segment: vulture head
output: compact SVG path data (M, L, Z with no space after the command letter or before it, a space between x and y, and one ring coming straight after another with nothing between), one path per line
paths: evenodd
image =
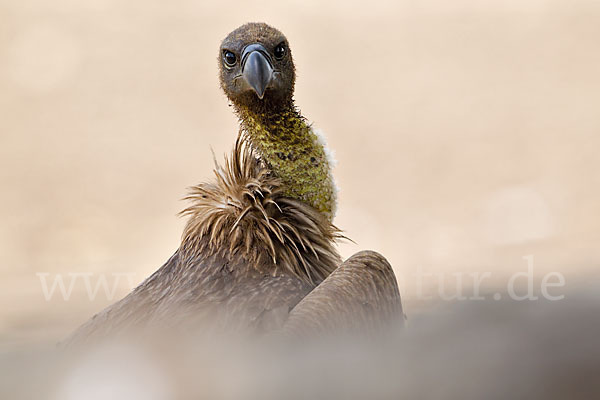
M221 86L227 96L237 108L243 108L252 110L271 109L291 105L295 80L295 68L287 39L280 31L264 23L248 23L231 32L221 43L218 60L219 64Z

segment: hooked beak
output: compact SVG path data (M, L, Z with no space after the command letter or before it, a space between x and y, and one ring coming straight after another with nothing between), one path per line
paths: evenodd
M254 90L259 99L263 99L266 90L273 78L273 69L270 58L266 49L261 45L256 43L246 47L242 53L242 75L247 84Z

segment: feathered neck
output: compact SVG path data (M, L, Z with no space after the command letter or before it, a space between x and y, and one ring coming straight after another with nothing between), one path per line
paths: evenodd
M241 122L242 137L247 140L274 175L281 180L281 189L284 196L305 202L324 214L331 221L335 215L336 203L336 190L333 178L331 161L328 159L325 144L296 109L292 101L277 105L271 104L263 104L259 107L250 107L236 106L236 110Z
M196 185L187 198L193 203L181 213L190 217L183 233L181 248L184 257L204 257L216 254L228 259L243 258L247 266L266 273L288 273L299 277L305 281L314 284L319 283L335 269L341 261L334 244L337 239L342 237L339 231L324 214L305 203L286 195L280 178L273 176L270 169L259 161L254 150L238 137L231 159L226 159L223 167L215 163L216 182Z

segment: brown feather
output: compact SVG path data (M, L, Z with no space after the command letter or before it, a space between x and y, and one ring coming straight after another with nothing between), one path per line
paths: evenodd
M333 334L346 333L376 333L385 332L385 328L395 324L402 325L404 316L397 282L392 268L383 256L373 251L362 251L352 256L341 265L318 286L300 301L291 312L283 328L284 333L293 337L312 337L316 334L329 333Z
M260 161L250 146L242 139L238 138L231 156L225 160L225 167L215 164L216 182L194 186L186 199L193 203L181 213L189 217L183 236L181 249L186 253L208 255L217 253L223 256L241 256L257 270L264 270L266 258L272 259L272 264L312 284L320 283L339 265L340 259L334 245L335 240L342 237L339 230L320 212L300 201L284 197L282 193L281 184Z

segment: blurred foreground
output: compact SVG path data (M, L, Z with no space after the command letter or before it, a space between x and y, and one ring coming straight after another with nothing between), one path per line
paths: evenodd
M240 399L424 399L495 399L518 398L538 399L597 398L600 394L600 347L598 343L600 324L597 315L600 304L599 287L590 285L561 303L539 301L519 304L509 301L444 304L414 318L404 330L374 341L345 338L328 339L313 343L289 343L277 340L275 336L258 341L172 342L165 340L150 347L139 338L127 343L97 348L73 358L46 348L35 348L2 354L0 362L2 385L0 397L5 399L90 400L109 398L113 400Z

